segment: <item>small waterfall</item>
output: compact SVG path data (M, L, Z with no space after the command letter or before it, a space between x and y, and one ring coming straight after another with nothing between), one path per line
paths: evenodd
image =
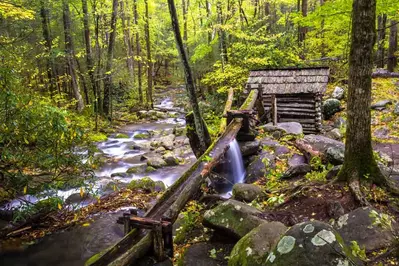
M237 183L243 183L245 175L245 170L243 162L242 155L238 143L235 138L230 144L230 147L226 153L226 158L228 162L229 162L227 166L229 171L228 171L232 176L231 175L231 180L234 184Z

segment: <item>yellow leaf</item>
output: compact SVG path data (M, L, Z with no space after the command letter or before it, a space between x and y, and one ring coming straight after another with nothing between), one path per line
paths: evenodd
M23 194L26 194L27 192L27 186L25 186L23 190Z
M80 191L80 195L82 199L84 196L84 190L81 186Z
M61 210L62 209L62 205L59 203L58 204L58 209Z
M81 226L86 227L90 226L90 223L85 223Z
M26 144L29 144L28 139L27 141L26 137L24 137L24 140Z
M30 106L34 103L32 101L29 101L28 105Z

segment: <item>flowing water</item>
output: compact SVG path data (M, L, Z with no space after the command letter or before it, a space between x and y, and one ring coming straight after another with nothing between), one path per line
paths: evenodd
M229 162L230 171L232 176L232 180L234 184L237 183L243 183L245 175L245 170L241 152L240 148L237 141L233 140L230 144L230 146L226 154L226 157Z

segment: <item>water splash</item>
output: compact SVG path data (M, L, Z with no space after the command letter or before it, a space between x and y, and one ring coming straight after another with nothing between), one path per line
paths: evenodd
M230 143L230 147L226 153L226 158L229 163L228 164L228 171L230 175L231 173L231 180L233 184L238 183L243 183L245 175L245 170L242 157L241 151L237 141L235 139Z

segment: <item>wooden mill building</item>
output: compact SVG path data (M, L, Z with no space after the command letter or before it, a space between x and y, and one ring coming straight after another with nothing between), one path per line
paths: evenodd
M307 68L286 68L257 70L251 71L246 87L247 90L258 89L261 91L263 106L267 114L266 122L299 122L302 126L305 134L312 134L319 133L321 129L322 115L321 107L322 101L322 96L326 90L330 71L328 67L311 67Z

